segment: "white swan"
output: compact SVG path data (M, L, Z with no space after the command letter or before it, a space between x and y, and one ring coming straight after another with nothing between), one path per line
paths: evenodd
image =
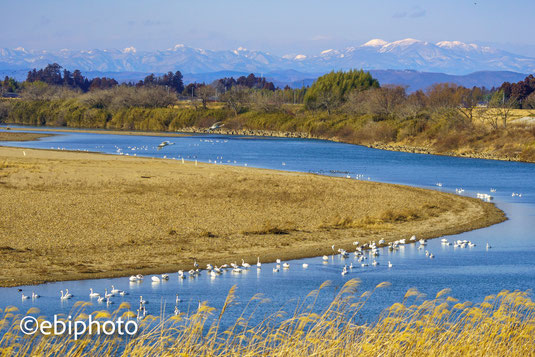
M290 268L290 264L285 262L284 264L283 262L283 268L285 269L289 269Z
M117 294L121 291L113 286L115 285L110 286L112 287L111 292L113 294Z
M61 294L60 299L62 300L66 300L70 298L68 297L65 295L64 296L64 291L62 290L60 290Z
M276 263L279 264L281 263L281 260L280 259L276 259Z
M24 295L24 293L21 294L21 299L24 300L29 299L29 296Z
M242 258L242 266L247 269L250 268L250 264L246 263Z
M162 274L161 277L163 280L169 280L169 275L167 274Z
M302 267L306 269L306 267L307 269L309 265L307 263L303 263L302 266Z
M67 299L69 299L73 297L73 295L69 293L69 289L66 289L66 291L65 295Z
M90 292L89 296L92 297L99 297L100 295L99 293L93 292L93 290L94 289L90 288Z
M132 275L132 276L129 277L129 281L131 282L135 282L139 280L138 279L137 276Z
M107 289L105 289L105 293L104 297L107 299L113 297L113 294L112 293L108 293Z
M257 267L257 268L261 268L261 264L262 265L259 259L259 257L257 257L257 265L256 263Z
M326 255L323 256L323 261L328 261L329 259L330 258Z
M140 305L144 305L148 303L146 300L145 301L141 295L140 298Z
M389 260L388 263L388 267L391 268L392 268L393 265L392 264Z
M152 276L151 278L152 282L158 283L159 281L160 283L160 278L156 276Z
M39 295L34 292L32 292L32 299L36 299L40 297L40 295Z
M106 299L102 296L99 296L97 300L100 304L102 302Z
M273 272L279 272L279 268L278 267L274 267L273 270Z

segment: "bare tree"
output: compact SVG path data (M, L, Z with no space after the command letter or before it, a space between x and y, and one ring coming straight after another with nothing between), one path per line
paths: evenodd
M331 90L328 89L318 90L316 97L316 106L323 109L327 110L329 116L333 109L340 105L340 95Z
M368 90L368 97L367 106L370 113L380 116L385 119L395 116L397 110L405 101L407 97L406 95L405 88L400 86L387 85L380 88L376 88Z
M221 94L221 100L225 102L229 108L233 110L236 117L239 113L248 102L249 100L249 92L248 88L241 86L233 86L230 90L226 91L222 96Z
M198 87L196 91L197 97L201 99L202 105L205 110L207 107L207 102L215 96L215 88L209 85L203 85L199 87Z
M507 128L508 121L509 121L514 108L518 105L517 98L515 97L511 97L507 98L502 90L494 94L489 103L489 107L491 109L487 113L491 116L487 120L495 130L498 129L498 124L501 119L501 123L502 121L503 128Z

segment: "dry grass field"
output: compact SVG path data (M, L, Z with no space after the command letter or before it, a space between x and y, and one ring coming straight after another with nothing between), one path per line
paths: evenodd
M258 255L263 262L292 258L316 256L331 252L331 244L350 249L353 241L392 240L410 237L413 233L420 237L435 237L487 226L505 220L503 213L492 205L475 199L410 187L296 173L206 164L183 163L179 161L45 150L37 150L2 147L0 154L0 287L62 280L107 277L175 271L180 268L191 268L194 257L202 268L208 262L218 264L244 260L254 263Z

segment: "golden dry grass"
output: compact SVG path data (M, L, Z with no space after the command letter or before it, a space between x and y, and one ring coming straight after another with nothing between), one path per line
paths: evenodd
M33 150L12 148L0 148L0 286L19 285L47 281L119 276L174 271L180 268L190 268L195 257L203 267L208 262L218 264L244 259L254 262L259 255L263 261L315 256L329 253L332 243L349 250L353 241L392 240L409 237L413 234L423 237L434 237L482 227L502 221L505 217L495 206L473 199L416 188L306 174L205 164L183 163L177 161L46 150Z
M43 137L52 136L49 134L28 133L24 132L15 132L0 130L0 141L31 141L36 140Z
M238 318L226 329L220 328L220 321L235 299L235 287L230 290L222 310L217 310L203 303L196 311L171 317L148 315L139 322L139 333L132 339L110 336L83 335L77 342L69 335L44 337L38 334L31 337L23 335L19 327L22 316L14 306L0 311L0 332L5 333L0 340L0 356L22 355L45 356L226 356L431 356L534 356L533 344L535 333L535 304L525 291L505 291L486 297L482 303L460 302L449 294L449 289L444 289L429 299L415 289L408 290L403 300L386 309L377 320L367 324L359 324L357 318L374 291L358 292L359 280L353 279L346 283L329 306L321 310L315 307L316 298L330 285L326 282L303 298L303 302L289 315L280 310L258 323L253 323L251 317L258 306L267 302L261 295L254 296ZM128 304L123 302L115 312L97 311L92 313L93 320L115 320L120 317L124 320L137 317ZM77 319L88 320L83 308L91 303L77 302L71 315ZM39 310L33 307L26 313L38 316ZM378 284L375 289L387 287L389 283Z

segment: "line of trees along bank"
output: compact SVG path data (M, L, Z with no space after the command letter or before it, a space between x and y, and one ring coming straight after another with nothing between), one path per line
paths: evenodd
M320 78L309 88L293 89L280 89L264 88L266 82L253 76L248 76L251 87L233 82L228 88L223 87L229 80L216 81L214 85L203 84L192 87L195 100L188 102L179 101L180 94L165 85L159 85L157 76L142 85L119 85L108 89L90 90L85 93L65 85L51 85L40 82L32 82L33 95L24 94L26 83L22 83L22 100L7 100L0 103L0 120L9 123L132 130L178 131L187 127L207 128L216 121L224 121L226 129L268 130L309 133L311 136L359 144L396 143L406 145L428 147L435 152L449 152L453 150L492 151L498 154L535 161L535 129L527 127L509 126L513 110L520 106L535 111L534 92L525 91L522 101L514 96L514 91L507 92L505 88L488 90L484 88L466 88L451 84L437 84L424 91L409 93L402 86L382 86L366 72L362 71L332 72ZM525 82L531 84L529 76ZM218 82L223 88L217 88Z

